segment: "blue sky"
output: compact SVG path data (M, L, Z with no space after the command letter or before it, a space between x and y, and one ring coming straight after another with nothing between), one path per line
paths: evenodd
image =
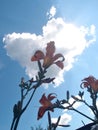
M45 48L47 42L54 40L58 52L62 52L65 57L65 67L63 71L59 70L55 65L51 67L48 73L49 76L53 76L56 75L56 86L50 85L47 89L43 87L38 90L34 98L29 107L21 119L18 130L30 130L30 126L36 126L38 123L44 126L48 123L45 123L47 115L45 114L44 118L39 121L36 120L37 116L38 106L40 105L38 102L44 91L47 94L53 92L57 92L58 98L62 99L66 97L66 90L69 90L71 94L77 94L80 89L79 85L80 85L82 79L87 76L93 75L98 79L97 67L98 69L98 59L97 55L98 51L97 37L98 33L97 29L98 27L98 21L97 8L98 0L73 0L54 0L56 1L48 0L41 0L43 1L37 0L11 0L7 1L5 0L1 0L0 3L0 80L1 84L0 99L0 114L2 112L0 129L5 130L9 129L13 115L12 110L14 104L19 100L20 96L20 90L18 86L21 78L24 76L26 80L27 80L35 74L37 69L36 63L30 63L30 57L34 54L35 50L40 49L44 51L44 46ZM86 123L90 121L84 118L78 114L74 112L62 112L61 110L57 111L57 110L52 114L53 118L57 117L61 114L65 121L72 126L66 130L73 130L78 127L82 125L81 119ZM82 107L77 108L87 113L89 111ZM78 126L76 125L78 120ZM62 128L57 128L59 130Z

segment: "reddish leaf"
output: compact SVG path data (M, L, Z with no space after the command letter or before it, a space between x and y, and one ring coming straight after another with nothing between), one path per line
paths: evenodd
M50 100L50 101L54 99L55 97L56 99L56 94L54 93L50 93L48 96L48 100ZM52 95L55 94L55 96Z
M81 86L84 85L84 87L88 87L88 86L92 88L95 92L98 92L98 81L95 77L91 76L88 77L83 79L82 81L83 81L81 85Z
M45 93L44 93L39 101L42 105L46 105L47 99L45 95Z
M55 45L54 41L49 41L51 42L47 43L46 52L46 56L53 57L54 51L55 53L55 48L54 43Z
M31 61L37 61L43 59L44 59L44 53L42 51L38 50L37 50L34 55L33 57L32 55Z
M62 58L61 61L64 61L65 58L64 57L61 53L57 53L59 54L56 54L53 58L54 61L59 60L57 59Z
M48 56L45 56L44 60L43 65L44 68L48 68L49 66L53 64L53 58Z
M39 109L38 114L38 118L36 119L39 119L43 117L44 113L48 110L52 111L53 112L54 111L52 107L53 105L51 101L52 100L57 97L55 96L51 96L54 94L49 94L47 98L45 95L44 93L39 101L41 104L42 105Z
M46 110L46 107L43 107L43 106L39 108L37 120L38 120L43 117L44 114Z
M64 66L63 62L59 61L55 62L56 65L62 69L64 68Z
M44 53L40 50L36 51L34 55L33 57L32 55L31 61L38 61L42 59L43 59L43 67L46 69L52 65L53 64L55 64L62 69L64 68L64 63L63 65L64 57L63 55L59 53L54 56L55 50L55 44L54 46L55 42L53 41L49 41L51 42L47 43L46 51L46 55L44 55ZM61 60L59 59L62 58Z

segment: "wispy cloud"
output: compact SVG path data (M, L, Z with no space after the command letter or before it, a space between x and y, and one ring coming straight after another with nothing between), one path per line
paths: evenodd
M26 70L26 74L30 77L34 76L37 72L37 67L36 63L30 61L31 57L34 53L35 51L39 49L43 51L45 51L45 49L47 42L54 41L57 49L56 53L62 53L65 57L65 66L64 70L61 71L57 66L53 65L49 70L47 74L52 77L56 76L56 85L59 85L62 81L63 83L63 75L64 71L69 71L75 61L75 57L83 53L84 49L87 47L96 40L95 33L95 26L93 25L89 26L91 27L86 27L84 26L78 27L75 25L68 23L66 23L63 19L59 17L60 18L51 18L42 28L42 34L40 35L38 35L34 33L33 34L27 33L17 33L13 32L12 34L7 34L3 39L4 45L7 52L7 55L11 58L19 62ZM56 12L54 11L50 11L52 16L54 16ZM53 6L51 10L55 10Z
M47 15L49 18L50 19L54 17L56 13L56 8L53 6L51 7L49 12L47 12Z

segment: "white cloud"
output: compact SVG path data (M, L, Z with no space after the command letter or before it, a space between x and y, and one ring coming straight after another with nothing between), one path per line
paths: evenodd
M69 123L72 119L72 116L66 113L65 113L62 115L61 116L60 120L59 125L69 125ZM51 121L52 119L52 123L56 123L58 118L52 118Z
M61 117L60 124L63 125L70 124L68 123L72 120L72 116L66 113L64 113Z
M44 25L42 29L43 33L40 35L33 34L27 33L17 33L7 34L3 39L4 44L8 56L17 61L26 69L26 74L30 77L34 76L37 72L37 66L35 61L35 63L30 61L31 57L34 53L35 51L39 49L45 52L45 47L47 43L47 42L54 41L55 41L56 49L57 47L56 53L61 53L65 56L65 60L64 65L65 63L65 68L62 70L55 66L54 64L50 69L49 67L48 75L52 77L56 76L56 85L60 85L59 84L64 81L63 76L64 71L68 71L72 66L73 62L75 62L75 57L81 54L84 50L87 47L96 40L95 33L95 27L96 26L92 25L89 27L83 27L85 26L78 27L72 24L67 23L61 18L52 18L52 19L48 21L46 25Z
M56 8L53 6L51 7L49 12L47 12L47 14L49 17L49 19L53 18L55 16L56 12Z

